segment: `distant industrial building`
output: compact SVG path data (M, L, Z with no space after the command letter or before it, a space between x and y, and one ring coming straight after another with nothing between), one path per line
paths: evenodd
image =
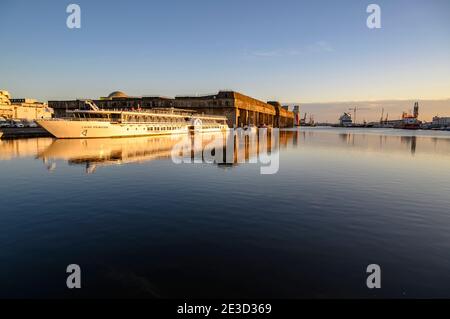
M450 127L450 117L442 117L434 116L432 120L432 127L440 128L441 127Z
M8 91L2 90L0 92L0 117L8 120L17 119L22 120L33 121L39 119L47 118L51 118L54 111L50 109L46 103L42 103L37 101L33 99L26 98L16 99L12 99Z
M136 97L130 96L120 91L115 91L106 97L102 97L94 102L100 109L122 109L126 110L135 109L168 108L176 108L192 110L200 114L217 115L222 115L227 117L227 124L231 127L242 127L248 125L253 125L257 126L264 125L276 127L294 127L295 114L277 102L264 102L233 91L220 91L216 94L197 96L178 96L174 98L155 96L148 96ZM67 101L49 101L49 105L55 110L55 117L62 117L66 116L66 111L80 108L84 105L84 100L71 100Z
M293 107L294 121L294 125L296 126L300 126L300 109L299 105L294 105Z

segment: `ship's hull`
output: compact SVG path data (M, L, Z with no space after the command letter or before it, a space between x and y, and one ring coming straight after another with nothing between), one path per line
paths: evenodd
M50 120L38 120L37 123L51 134L57 138L64 139L91 138L109 138L126 137L149 136L161 135L184 134L189 132L188 125L182 123L166 124L136 123L112 123L105 121L94 121ZM217 128L215 129L199 130L202 131L221 131L221 129Z
M58 120L39 120L36 122L51 134L57 138L67 139L78 138L104 138L127 137L159 135L176 134L180 134L188 132L187 125L156 125L141 123L143 124L128 124L112 123L104 121L80 121Z
M416 117L410 118L412 117L408 117L404 118L397 128L409 130L416 130L420 129L421 123L422 122L418 121Z
M403 124L396 128L408 130L419 130L420 128L420 124Z

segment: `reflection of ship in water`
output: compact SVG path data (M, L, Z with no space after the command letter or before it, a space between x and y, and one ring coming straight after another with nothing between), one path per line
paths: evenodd
M57 160L67 160L70 165L78 165L85 164L87 173L93 173L98 166L118 165L143 162L165 158L169 158L174 145L183 138L180 136L159 136L157 137L139 137L115 139L103 138L105 139L73 139L65 140L59 139L54 141L49 147L38 155L46 162Z
M261 151L257 134L250 135L229 132L227 133L198 133L190 135L154 136L113 139L109 138L91 139L57 139L43 151L39 152L38 157L42 159L50 171L56 169L56 160L66 160L71 165L85 165L87 173L93 173L97 168L105 166L147 162L160 159L173 159L174 155L178 156L175 150L186 151L186 145L188 152L181 154L182 158L195 163L207 163L205 156L210 155L215 156L217 151L215 142L216 138L221 140L222 149L215 162L220 167L232 167L239 164L255 161ZM269 153L273 150L269 130L265 145ZM200 137L200 143L197 142L196 137Z

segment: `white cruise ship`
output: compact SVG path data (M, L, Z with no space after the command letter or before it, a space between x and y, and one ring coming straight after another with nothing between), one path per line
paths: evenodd
M51 134L57 138L94 138L127 137L157 135L180 134L192 131L199 132L217 132L229 130L226 122L227 118L223 116L197 115L191 111L172 109L151 109L147 111L142 111L100 110L92 101L85 101L86 109L80 110L67 111L71 116L68 118L61 118L37 120L37 123Z

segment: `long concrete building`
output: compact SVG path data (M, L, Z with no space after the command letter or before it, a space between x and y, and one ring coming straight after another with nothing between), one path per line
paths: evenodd
M231 91L220 91L216 94L197 96L178 96L174 98L155 96L147 96L137 97L129 96L120 91L116 91L105 97L93 101L99 108L106 109L135 109L139 108L143 109L160 108L176 108L192 110L200 114L217 115L221 115L226 116L229 127L242 127L248 125L269 125L275 127L290 127L294 126L295 114L277 102L264 102L237 92ZM68 101L49 101L49 106L53 108L55 113L55 117L64 117L66 114L66 110L78 109L84 104L83 100L72 100Z

